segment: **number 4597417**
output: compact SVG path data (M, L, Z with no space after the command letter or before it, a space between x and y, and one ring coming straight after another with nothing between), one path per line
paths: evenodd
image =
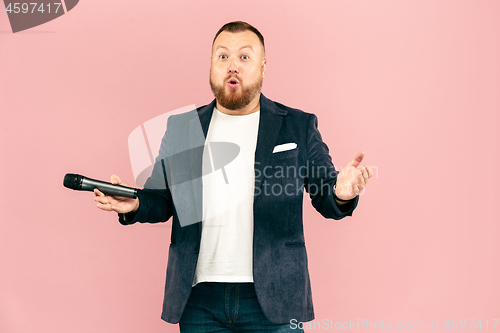
M29 13L33 13L38 12L45 13L43 12L51 13L51 3L46 3L45 8L43 3L37 4L39 3L9 3L5 10L9 13L25 13L23 14ZM54 7L54 13L57 13L62 3L53 3ZM30 9L31 6L31 11Z
M458 329L460 325L460 329L466 329L467 327L467 321L464 319L453 319L451 320L451 324L450 326L450 321L449 319L445 322L444 327L450 329ZM469 323L470 322L469 328L470 330L473 326L480 329L483 328L488 329L490 328L490 324L488 320L489 319L484 320L478 319L477 323L475 319L468 319ZM499 319L493 319L490 321L494 322L493 329L495 329L497 322L498 324ZM474 326L475 321L476 323Z

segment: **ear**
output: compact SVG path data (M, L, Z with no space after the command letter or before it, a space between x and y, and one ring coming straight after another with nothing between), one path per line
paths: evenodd
M267 65L267 59L264 59L262 62L261 70L262 72L262 77L265 78L266 71Z

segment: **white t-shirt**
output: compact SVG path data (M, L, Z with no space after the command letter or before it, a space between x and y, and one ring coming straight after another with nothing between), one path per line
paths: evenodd
M252 260L253 240L253 206L255 177L254 168L255 153L259 123L260 111L245 115L227 115L214 108L205 144L202 182L203 186L203 209L202 232L200 248L193 286L200 282L253 282ZM207 174L205 170L206 164L214 161L206 162L205 158L212 155L207 153L211 142L227 142L237 144L240 148L240 153L230 162L224 166L224 170L219 169ZM222 171L226 174L227 184Z

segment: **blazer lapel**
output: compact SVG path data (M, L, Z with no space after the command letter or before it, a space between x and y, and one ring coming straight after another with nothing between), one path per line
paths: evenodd
M198 117L193 117L190 122L189 130L190 150L190 161L191 179L195 179L202 176L202 159L203 147L205 143L209 126L215 105L215 99L209 104L200 108L197 112ZM200 132L200 125L202 130L203 136ZM198 147L201 149L192 149Z
M206 138L209 126L215 106L215 98L211 103L197 110L197 118L196 116L192 118L189 126L190 150L191 175L195 205L200 222L201 222L203 217L202 196L203 198L202 181L203 155L203 148L206 141ZM196 248L197 252L200 247L202 228L202 223L198 223L197 224L197 230L198 236ZM203 137L201 137L200 128L201 124L201 132L203 133ZM198 146L201 149L197 149Z
M202 127L203 133L205 137L206 138L209 126L215 106L216 102L215 98L211 103L201 108L200 109L198 113L200 122Z
M256 175L255 182L255 189L260 188L264 174L263 170L268 165L279 134L283 118L288 113L284 110L276 108L274 103L261 94L260 101L260 114L258 134L255 155L255 171Z

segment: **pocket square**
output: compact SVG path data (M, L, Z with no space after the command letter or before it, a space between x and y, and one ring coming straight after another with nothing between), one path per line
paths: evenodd
M297 145L296 143L287 143L279 145L278 145L274 147L273 152L274 153L290 150L294 149L298 146Z

